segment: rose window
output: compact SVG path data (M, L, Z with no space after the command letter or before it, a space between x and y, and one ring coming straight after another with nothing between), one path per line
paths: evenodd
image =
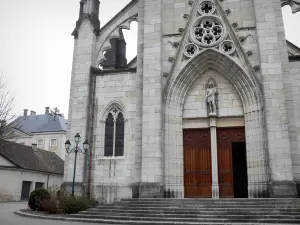
M221 44L220 48L221 50L222 51L227 54L231 54L235 51L235 47L232 41L227 41L229 40L225 41Z
M220 43L224 38L225 34L224 26L223 24L218 17L211 15L212 16L207 16L199 17L194 23L192 31L192 37L194 41L198 44L204 47L206 47L216 45Z
M199 10L198 10L200 14L213 14L215 11L215 4L214 6L213 2L209 1L205 1L201 3L199 7Z
M198 49L196 45L192 44L188 44L185 48L185 52L184 53L187 57L191 57L197 53L198 51Z

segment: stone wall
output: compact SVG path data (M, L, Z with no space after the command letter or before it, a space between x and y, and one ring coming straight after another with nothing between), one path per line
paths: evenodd
M94 132L93 167L93 176L92 180L93 186L93 193L95 197L106 202L123 197L132 197L132 192L131 187L133 183L139 182L139 177L135 177L136 171L141 169L136 167L135 146L135 139L136 135L135 128L137 118L136 117L136 73L117 73L110 74L102 76L98 76L96 79L96 94L95 92L96 103ZM123 112L125 118L124 157L104 157L105 123L108 108L114 104L119 106Z
M261 63L262 81L264 92L264 108L266 119L266 133L268 141L268 153L271 181L273 196L295 196L296 192L292 168L291 149L291 144L290 140L291 136L288 118L293 118L291 106L288 102L292 96L286 80L290 73L288 58L288 52L286 44L280 0L254 0L257 34L257 41L259 44Z
M291 123L294 127L294 139L292 139L293 144L292 153L293 171L295 180L297 184L298 188L298 194L299 196L300 184L300 154L299 150L300 138L300 119L299 121L300 115L300 90L299 86L300 80L300 62L295 61L297 62L290 62L290 75L291 73L290 80L291 88L293 95L293 101L292 101L294 105L294 118L295 118Z

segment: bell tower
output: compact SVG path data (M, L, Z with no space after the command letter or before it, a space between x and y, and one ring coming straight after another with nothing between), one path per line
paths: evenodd
M94 33L97 35L100 29L99 11L100 5L100 1L98 0L81 0L80 3L79 19L78 20L76 23L76 27L73 32L72 34L76 39L78 35L78 30L82 23L85 19L89 19L94 29Z

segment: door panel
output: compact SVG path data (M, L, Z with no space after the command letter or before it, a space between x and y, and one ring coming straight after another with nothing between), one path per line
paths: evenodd
M30 192L31 182L27 181L23 181L22 186L21 196L21 200L27 200L29 198Z
M35 185L35 189L42 189L44 185L44 183L38 182L36 182Z
M221 198L234 198L234 178L233 167L232 144L234 142L245 142L245 133L244 128L217 128L217 135L218 157L218 161L219 183L219 192Z
M197 197L210 198L212 195L211 184L212 186L211 161L210 133L210 131L206 129L204 130L185 130L184 133L184 179L185 193L185 197Z
M232 151L231 144L229 143L220 143L218 149L218 157L219 187L219 191L220 197L228 198L233 197L234 197L234 188L233 177L232 156Z

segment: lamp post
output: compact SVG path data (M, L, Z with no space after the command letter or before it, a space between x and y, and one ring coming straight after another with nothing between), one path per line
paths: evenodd
M76 167L77 159L77 155L78 153L85 154L89 149L89 144L87 140L83 142L83 149L79 148L78 146L81 138L78 132L74 137L75 145L75 147L73 148L71 148L71 144L69 140L68 139L65 143L65 148L67 153L70 154L75 153L74 170L73 174L72 191L72 196L74 196L75 182Z

